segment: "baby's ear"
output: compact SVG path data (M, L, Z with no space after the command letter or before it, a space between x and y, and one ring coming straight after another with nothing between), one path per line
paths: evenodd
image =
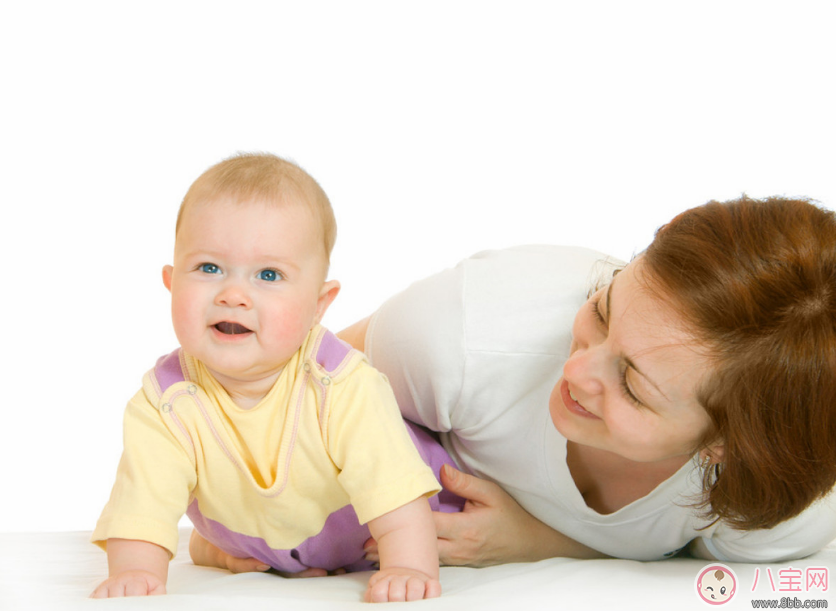
M165 287L171 292L171 283L173 270L173 266L169 265L165 265L162 271L163 282Z
M328 308L334 300L339 292L341 287L338 281L334 280L331 280L323 283L318 299L314 324L319 324Z

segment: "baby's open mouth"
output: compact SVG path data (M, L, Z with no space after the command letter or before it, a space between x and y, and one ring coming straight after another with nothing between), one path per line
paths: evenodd
M237 323L227 322L220 322L213 326L219 331L224 334L230 335L234 335L250 333L251 330Z

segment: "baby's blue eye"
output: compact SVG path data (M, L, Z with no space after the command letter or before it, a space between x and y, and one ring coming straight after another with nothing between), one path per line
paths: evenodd
M265 281L270 282L274 282L281 279L280 273L275 270L270 269L266 269L259 272L258 278Z
M216 264L206 263L199 267L200 271L209 274L216 274L220 272L219 268Z

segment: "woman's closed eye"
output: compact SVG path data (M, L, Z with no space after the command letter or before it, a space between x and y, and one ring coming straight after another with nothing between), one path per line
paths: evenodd
M602 325L606 327L606 323L600 310L599 303L600 299L597 299L591 302L591 307L594 318Z
M644 405L633 393L630 389L627 380L627 367L624 367L620 372L619 379L621 390L624 396L633 404L638 407L643 407Z
M630 389L627 379L627 374L628 366L623 366L619 372L619 383L622 393L626 399L638 407L643 407L644 405L634 394ZM605 328L609 327L600 309L600 297L590 303L593 315L598 323Z

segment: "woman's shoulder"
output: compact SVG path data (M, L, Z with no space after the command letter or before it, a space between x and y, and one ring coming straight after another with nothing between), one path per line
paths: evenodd
M476 352L564 355L569 346L572 322L576 313L594 287L603 279L609 277L620 262L598 251L573 246L529 245L480 252L447 269L416 282L384 303L372 317L365 339L367 353L376 366L395 357L385 352L388 346L402 351L405 347L422 363L437 363L443 372L459 369L466 354Z
M466 385L495 387L494 372L500 367L524 392L530 378L539 382L550 379L568 353L573 318L594 282L597 264L611 260L600 252L576 247L533 245L480 252L446 269L414 283L385 302L371 318L365 336L365 348L372 364L389 377L404 413L411 414L410 400L436 408L439 402L461 403Z
M594 288L610 279L614 270L623 266L623 262L594 250L573 246L529 245L497 250L482 251L461 262L458 266L465 305L478 307L485 313L496 313L507 307L519 312L521 306L542 309L569 306L572 316Z
M479 253L461 263L462 302L465 337L468 351L553 354L556 348L562 353L568 346L572 322L578 310L595 287L610 277L620 262L597 251L569 246L531 245Z
M603 267L624 264L615 258L598 251L584 247L561 245L531 244L505 248L480 251L462 261L464 265L473 264L486 267L506 267L510 270L525 270L532 266L543 268L552 269L561 274L587 274L600 263Z

